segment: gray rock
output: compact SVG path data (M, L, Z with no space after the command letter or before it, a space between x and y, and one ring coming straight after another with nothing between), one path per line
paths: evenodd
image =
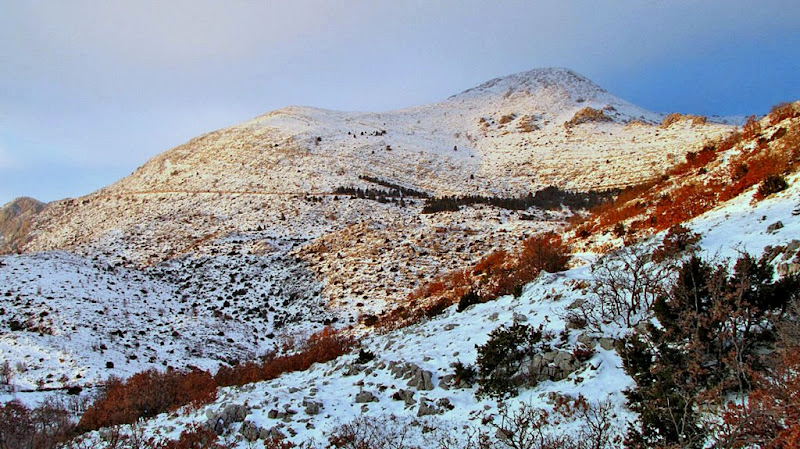
M610 350L614 349L615 343L614 339L610 338L603 338L599 339L599 344L602 349L606 350Z
M452 404L448 398L440 398L436 403L437 407L441 409L452 410L455 408Z
M372 402L378 402L379 400L374 394L368 391L361 391L356 395L355 400L356 403L363 403L361 404Z
M254 441L258 439L261 433L262 429L260 428L254 423L250 421L245 421L242 425L240 429L239 433L242 434L247 441Z
M222 418L226 424L233 422L242 422L250 412L249 408L245 406L236 404L230 404L223 409Z
M426 402L422 402L418 410L417 415L419 417L425 416L434 415L438 413L438 410L432 405Z
M435 389L432 379L433 374L429 371L417 368L417 369L413 371L411 380L406 384L410 387L414 387L421 390L429 391Z
M404 402L406 406L410 406L416 404L417 401L413 398L415 394L413 391L409 390L402 389L392 394L392 399Z
M577 340L588 348L590 349L594 348L597 340L593 337L585 333L580 333L577 339Z
M774 233L778 231L780 229L784 227L784 225L781 221L777 221L777 222L770 224L767 228L767 233Z
M516 322L526 322L528 321L528 317L526 315L515 312L513 314L513 321Z
M303 404L305 405L305 410L306 414L311 415L316 415L320 413L322 406L320 403L311 401L307 401Z

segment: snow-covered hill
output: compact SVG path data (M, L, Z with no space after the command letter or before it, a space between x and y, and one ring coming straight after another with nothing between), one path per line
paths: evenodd
M626 407L622 391L633 385L612 345L620 330L611 326L602 333L568 326L569 311L592 294L588 286L593 282L591 266L609 256L579 254L576 267L564 273L544 274L525 287L520 297L507 296L457 312L455 306L427 321L388 333L363 335L362 348L377 355L374 360L360 361L356 353L302 372L286 374L275 380L222 389L216 402L194 411L161 415L144 423L138 430L155 437L176 439L181 432L193 425L217 427L234 447L250 447L256 440L281 435L298 444L312 440L321 448L337 427L360 419L361 431L368 432L370 423L383 431L383 438L404 438L405 447L439 448L441 435L447 434L452 445L464 445L472 429L486 428L488 419L501 420L504 406L516 411L521 405L548 410L554 420L544 430L564 434L575 432L585 423L576 418L555 418L562 400L581 396L590 404L608 406L612 432L619 435L634 416ZM767 248L781 248L776 264L797 259L799 245L800 175L789 177L790 188L756 204L751 203L753 190L685 224L693 231L701 234L700 256L730 262L744 250L758 256ZM476 347L486 343L494 329L518 322L551 332L548 342L550 365L559 375L522 390L519 396L508 400L476 399L476 386L455 385L453 362L474 363L478 354ZM590 355L581 362L572 357L577 347L589 347ZM662 233L637 245L653 248L662 240Z
M661 175L666 168L732 128L693 117L672 117L668 125L658 125L665 118L617 98L583 77L565 69L540 69L490 81L435 104L382 113L340 112L290 106L233 127L206 134L153 158L125 179L90 195L14 211L14 233L2 231L5 246L23 253L0 257L0 328L0 353L10 372L9 384L16 390L93 386L112 375L126 377L148 368L196 366L208 370L252 358L329 325L360 327L364 319L392 308L434 276L471 266L496 248L512 248L532 233L564 229L571 210L511 211L483 205L434 214L422 214L425 195L523 196L549 185L581 191L625 186ZM384 401L401 382L391 374L390 361L412 362L436 383L445 378L454 359L474 359L474 344L485 341L492 328L522 317L560 333L564 309L580 295L589 272L585 266L561 276L544 276L519 299L507 298L413 327L409 332L367 336L365 342L380 357L359 375L364 388L377 395L381 405L366 405L371 413L417 412L421 394L408 407ZM290 384L286 397L269 393L296 408L305 395L318 397L328 411L307 420L280 430L303 437L319 435L332 425L331 416L343 420L361 414L362 405L334 404L336 394L355 392L348 376L334 382L320 378L352 370L347 361L248 389L260 392ZM570 390L564 380L541 386L550 390L584 391L588 398L612 390L617 402L624 380L613 352L606 347L573 375L587 380ZM447 393L435 388L431 401L447 398L461 411L444 417L477 419L488 402L477 402L468 390ZM381 200L336 193L339 187L384 190L399 186L417 193ZM265 405L251 417L266 429L270 410ZM233 389L220 400L243 401L242 391ZM579 335L552 344L567 352ZM179 418L182 423L204 419L200 414ZM524 393L533 400L546 390Z

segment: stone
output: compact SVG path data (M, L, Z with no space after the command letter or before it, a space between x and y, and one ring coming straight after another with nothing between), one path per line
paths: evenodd
M356 403L363 403L361 404L372 402L379 402L378 398L372 393L368 391L361 391L356 395L355 400Z
M243 435L246 440L251 442L256 440L260 437L261 429L257 425L250 421L245 421L242 425L240 429L239 433Z
M437 407L441 409L453 410L455 408L452 404L448 398L440 398L436 403Z
M416 368L412 373L412 379L406 384L410 387L414 387L421 390L429 391L435 389L432 379L433 374L429 371Z
M242 422L250 412L250 411L246 406L234 404L230 404L223 409L222 418L226 424L233 422Z
M401 389L396 392L392 395L392 399L404 402L406 406L410 406L416 404L417 401L413 398L415 393L409 390Z
M774 223L770 224L767 228L767 233L774 233L778 231L780 229L784 227L784 225L781 221L777 221Z
M596 339L593 337L585 333L582 333L578 335L577 341L585 345L587 348L592 349L594 348L596 343Z
M602 349L606 350L610 350L614 349L615 345L615 340L611 338L603 338L599 339L599 344Z
M437 414L437 409L432 405L426 402L422 402L418 410L417 415L419 417L433 415Z
M513 321L516 322L526 322L528 321L528 317L526 315L515 312L513 314Z
M316 415L320 413L321 409L321 404L317 402L310 401L306 401L308 402L305 402L305 413L309 415Z

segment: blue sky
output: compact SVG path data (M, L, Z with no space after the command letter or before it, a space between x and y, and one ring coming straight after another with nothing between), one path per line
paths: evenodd
M343 110L381 111L437 101L494 77L549 66L568 67L588 77L618 96L655 111L719 115L764 114L777 102L800 99L800 4L795 0L735 1L698 0L532 1L361 1L309 0L252 2L188 0L154 1L0 1L0 205L23 194L47 201L84 195L129 174L149 158L202 133L227 126L287 105L306 105Z

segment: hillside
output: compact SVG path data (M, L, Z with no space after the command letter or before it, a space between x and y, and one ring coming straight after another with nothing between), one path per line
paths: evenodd
M13 253L20 249L19 243L24 241L31 228L33 217L45 208L45 204L38 201L32 198L23 197L15 200L7 204L0 209L0 253Z
M736 283L744 251L772 265L752 274L754 296L781 290L756 307L747 332L764 337L741 354L772 359L774 342L790 339L769 333L791 321L800 286L798 258L800 103L780 105L767 118L749 120L741 129L692 116L654 114L619 99L567 69L541 69L489 81L435 104L382 113L351 113L292 106L195 139L155 157L126 178L93 194L43 205L32 200L15 201L2 210L7 255L0 256L0 338L2 403L18 397L32 407L49 397L63 399L86 433L76 447L133 447L146 439L210 438L226 447L339 447L371 437L374 447L477 447L479 437L497 447L620 447L625 427L643 425L644 406L624 390L643 389L649 368L636 371L635 338L680 349L685 341L660 342L680 333L667 312L675 299L681 267L695 254L713 263L718 283ZM734 391L726 382L746 379L741 372L693 394L742 400L744 388ZM735 366L714 352L715 360L689 359L701 374L709 366ZM508 439L533 429L540 446L513 446ZM643 275L650 292L627 291L625 276ZM697 412L710 422L720 419L724 403ZM499 335L520 340L488 355ZM755 389L764 371L745 380ZM721 329L739 329L723 316ZM729 315L752 309L738 305Z

